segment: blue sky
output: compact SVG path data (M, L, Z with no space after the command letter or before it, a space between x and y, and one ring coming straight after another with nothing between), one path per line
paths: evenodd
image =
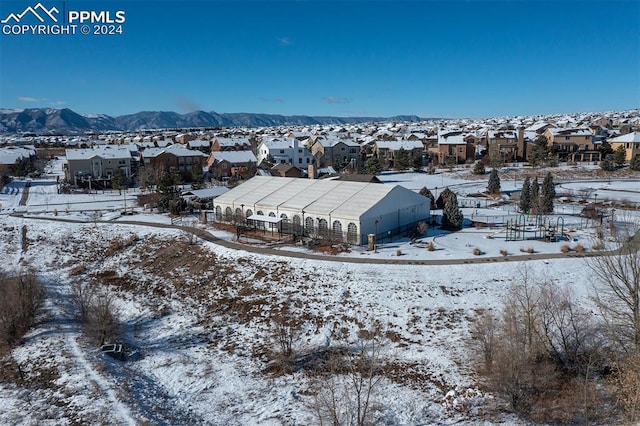
M290 115L379 116L414 114L423 117L483 117L632 109L640 107L640 1L394 1L119 1L65 1L65 10L123 10L126 14L122 35L0 35L0 108L67 107L81 113L127 114L145 110L188 112L197 109L220 112L256 112ZM0 20L39 1L1 1ZM62 9L62 0L40 0L45 7Z

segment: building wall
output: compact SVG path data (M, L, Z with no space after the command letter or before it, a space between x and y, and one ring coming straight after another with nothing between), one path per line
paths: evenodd
M303 224L309 224L304 228L311 237L330 238L341 232L342 240L355 244L366 244L368 234L377 232L378 238L382 238L390 232L395 236L398 229L403 228L421 221L428 221L430 216L430 200L414 192L402 187L396 187L373 207L358 217L346 217L329 214L321 214L283 209L269 205L268 201L251 205L245 205L240 203L230 204L214 201L214 211L219 208L221 222L237 223L238 217L245 218L247 214L260 214L277 218L286 217L287 221L282 223L291 228L294 224L294 217L298 218L301 224L293 232L300 232ZM266 230L271 229L266 223ZM230 216L224 212L232 212Z
M619 146L623 146L625 149L625 159L628 163L636 156L640 155L640 143L626 142L611 142L610 144L612 149L615 151Z

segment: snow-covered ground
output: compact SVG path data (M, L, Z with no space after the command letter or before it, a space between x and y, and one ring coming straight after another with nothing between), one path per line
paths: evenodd
M380 424L514 424L518 419L489 417L480 409L491 397L472 391L471 411L453 409L442 401L451 390L475 389L478 385L468 347L470 322L483 310L499 308L506 289L527 268L531 273L570 288L587 304L592 284L585 259L571 256L518 262L507 260L532 246L537 254L559 254L562 244L590 246L596 226L574 215L573 204L557 204L556 211L572 241L506 241L504 227L468 228L450 235L434 227L416 245L406 240L380 242L375 253L360 247L329 261L252 253L202 241L192 246L185 231L151 226L170 223L169 217L139 210L135 215L118 217L125 200L117 191L94 194L58 195L53 181L32 181L26 206L18 206L24 183L13 182L0 194L3 212L22 209L26 217L0 216L0 249L6 254L3 270L35 268L46 286L48 295L45 312L21 345L11 352L13 361L21 366L28 383L0 383L0 424L118 423L249 425L315 424L311 408L315 378L304 367L284 375L268 374L267 348L273 347L272 317L286 305L288 316L302 323L293 347L298 354L316 354L324 348L357 343L357 329L378 324L383 331L382 361L390 368L375 396ZM78 279L105 284L116 295L126 343L140 352L137 360L124 363L103 356L82 334L69 301L70 286ZM446 185L470 194L484 190L487 180L461 179L454 175L406 174L382 174L382 180L418 190L425 185L433 191ZM617 180L608 187L605 181L592 183L599 197L640 201L634 183ZM416 260L461 259L458 264L425 265L358 263L339 261L348 257ZM465 208L465 217L515 214L513 207L493 207L489 204ZM501 254L502 249L509 253L504 262L463 262ZM202 225L206 231L231 242L236 236ZM587 182L566 183L560 187L579 191ZM77 224L41 219L81 219ZM307 251L297 245L278 249ZM484 254L477 256L471 252L477 246ZM22 232L26 232L28 245L22 244ZM436 251L425 248L433 240ZM123 224L135 220L141 225Z

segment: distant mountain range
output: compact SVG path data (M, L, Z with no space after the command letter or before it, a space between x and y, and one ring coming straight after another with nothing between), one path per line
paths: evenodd
M256 127L286 125L348 124L368 122L393 121L407 121L411 122L424 120L419 117L412 115L388 117L357 117L307 116L301 115L289 116L253 113L223 113L196 111L184 114L169 112L148 111L118 116L79 114L69 109L0 109L0 134L33 133L41 135L60 135L81 134L89 132L121 131L132 132L144 129L178 129L228 127Z

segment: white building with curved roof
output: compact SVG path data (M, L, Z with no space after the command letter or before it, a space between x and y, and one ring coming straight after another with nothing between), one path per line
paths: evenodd
M404 234L419 222L428 220L430 215L430 203L429 199L401 186L347 181L303 179L277 177L257 176L215 199L214 204L214 214L216 221L227 223L246 223L261 226L268 222L272 226L278 222L278 229L286 232L302 234L304 224L304 235L324 238L356 244L366 244L368 234L376 234L378 239L393 235Z

